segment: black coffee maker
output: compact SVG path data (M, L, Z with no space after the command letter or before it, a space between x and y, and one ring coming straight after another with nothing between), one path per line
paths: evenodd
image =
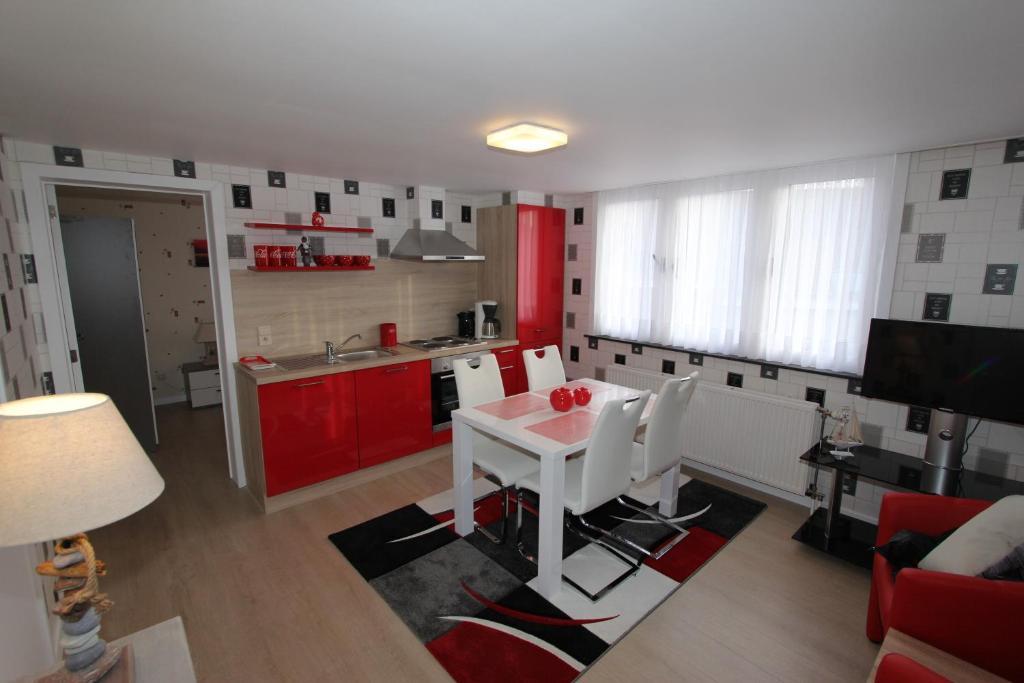
M458 324L457 329L457 336L465 338L473 338L475 334L475 312L471 310L457 313Z

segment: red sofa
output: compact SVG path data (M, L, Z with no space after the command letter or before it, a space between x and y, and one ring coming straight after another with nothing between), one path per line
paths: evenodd
M1012 681L1024 681L1024 583L1013 581L999 581L917 569L903 569L893 579L892 568L885 558L875 552L866 631L872 641L881 642L890 627ZM934 535L961 525L992 504L987 501L908 493L889 493L884 497L880 512L876 546L885 544L897 530L906 529Z

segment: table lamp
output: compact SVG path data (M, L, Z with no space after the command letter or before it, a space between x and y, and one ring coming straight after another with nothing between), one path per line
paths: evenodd
M211 322L199 322L194 337L195 342L204 344L206 355L202 362L207 365L218 365L217 357L216 334L215 324Z
M107 573L83 531L101 527L131 515L154 500L164 489L164 482L108 395L89 393L72 393L30 398L0 404L0 547L56 540L54 558L37 566L36 573L57 578L53 588L60 597L53 611L62 619L60 641L64 656L64 669L40 680L91 683L100 680L130 680L133 665L130 647L110 647L99 637L100 615L113 604L98 588L98 577Z

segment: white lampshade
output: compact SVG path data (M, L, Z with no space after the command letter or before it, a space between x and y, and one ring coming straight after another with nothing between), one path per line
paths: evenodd
M194 341L198 343L211 343L216 342L216 331L215 324L211 322L200 322L194 335Z
M51 540L100 527L126 517L152 502L163 490L164 482L110 398L103 394L73 393L31 398L0 404L0 547Z

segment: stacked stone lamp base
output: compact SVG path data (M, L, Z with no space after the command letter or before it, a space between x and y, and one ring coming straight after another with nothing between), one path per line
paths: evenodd
M98 590L98 577L106 574L105 564L96 558L92 547L84 533L59 540L56 545L54 558L37 566L37 574L56 578L54 589L60 597L54 611L62 620L60 643L64 657L64 666L60 671L38 679L38 683L114 683L131 682L134 678L134 665L131 646L112 647L99 637L101 614L114 604Z

